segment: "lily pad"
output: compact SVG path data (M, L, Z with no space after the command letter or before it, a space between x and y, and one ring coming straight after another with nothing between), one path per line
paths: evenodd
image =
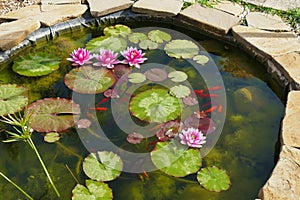
M128 75L129 82L134 83L141 83L145 81L146 80L146 76L144 74L140 73L132 73Z
M140 93L133 97L130 102L130 106L129 110L131 111L132 115L142 120L145 120L151 122L158 122L160 123L168 121L173 120L179 117L181 113L181 101L178 99L170 95L167 90L163 89L151 89L153 90L148 90Z
M137 43L148 39L148 37L143 33L135 32L137 33L132 33L128 35L128 40L133 43L137 44Z
M108 89L109 88L115 83L115 78L113 74L110 70L103 68L96 68L89 66L85 66L83 67L75 68L71 70L68 74L65 75L65 84L72 90L79 93L88 94L96 94L101 93Z
M129 34L131 33L131 29L128 26L117 24L118 25L106 27L103 32L107 36L119 36L119 35L123 37L125 37Z
M86 187L82 185L78 184L75 187L72 191L72 200L109 200L113 199L113 196L112 191L106 183L94 181L92 180L86 180Z
M210 167L204 168L199 171L197 175L197 179L200 184L201 185L206 189L210 191L220 192L221 191L228 190L230 186L230 179L225 170L221 169L220 169L217 167L214 166Z
M168 78L166 77L168 76L166 71L162 69L157 68L153 68L149 70L148 70L144 73L147 79L154 82L159 82L163 81Z
M80 115L80 106L72 101L67 99L59 98L44 98L46 99L39 100L33 103L28 106L26 114L30 117L31 128L39 132L59 132L67 129L73 126L75 122L79 119Z
M111 50L115 52L119 52L125 50L127 46L127 43L125 39L117 37L109 36L100 36L89 41L86 45L86 49L92 52L93 53L99 53L101 48L102 49Z
M140 48L145 50L150 49L148 50L157 49L159 45L156 43L150 40L144 40L140 42L139 45Z
M58 57L54 55L41 52L33 54L31 54L25 55L27 56L22 56L16 59L12 68L17 73L24 76L31 76L29 77L41 76L49 74L58 69L61 59Z
M171 35L163 31L157 30L153 30L149 32L148 35L149 39L154 42L157 43L163 43L165 41L170 41L171 39Z
M50 143L54 143L60 139L60 134L56 132L51 132L47 133L44 137L44 141Z
M193 149L185 149L180 146L172 145L172 143L164 142L158 142L155 149L151 152L151 157L152 161L157 168L169 175L177 177L183 177L187 175L192 174L198 171L202 165L202 161L199 150Z
M181 85L177 85L179 86L175 86L171 88L170 89L170 94L178 98L184 98L190 95L191 91L190 90L187 86Z
M94 180L101 181L108 181L116 179L121 173L123 167L123 163L120 157L114 153L113 152L103 151L98 151L97 154L93 153L92 153L87 157L84 159L83 166L83 170L88 177ZM99 157L99 162L97 158L97 157Z
M186 80L187 80L188 76L187 74L181 71L173 71L169 73L168 78L172 79L171 80L171 81L176 82L182 82Z
M179 40L172 40L171 42L167 43L164 49L167 54L171 57L180 58L184 58L184 59L188 58L192 58L196 55L197 55L199 51L199 48L196 44L191 41L187 40L181 40L177 39Z
M28 88L18 86L14 84L3 84L5 85L0 85L0 116L3 115L11 114L21 110L23 108L28 104L27 89Z
M209 62L209 58L207 56L203 55L196 55L198 56L194 56L193 59L195 61L199 64L204 65L208 62Z

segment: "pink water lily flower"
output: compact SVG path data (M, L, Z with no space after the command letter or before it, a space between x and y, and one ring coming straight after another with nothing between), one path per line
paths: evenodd
M125 57L125 60L123 61L125 64L129 64L130 66L134 66L134 67L139 69L142 62L143 64L146 59L147 61L147 58L143 58L143 57L145 54L146 53L142 53L142 51L132 47L127 47L127 49L123 51L119 52Z
M79 49L75 50L70 54L71 58L67 58L67 60L71 61L74 63L71 65L75 66L82 65L86 63L88 63L88 62L92 57L90 53L91 52L83 48L77 48Z
M202 146L202 144L206 143L206 138L199 129L193 128L188 128L187 130L183 130L182 133L179 134L179 136L181 140L181 144L182 144L186 145L190 147L201 148Z
M94 57L98 60L98 63L94 64L97 66L102 66L106 67L110 69L112 69L114 68L114 64L118 64L120 62L117 59L118 53L114 53L113 51L109 50L101 49L100 52L101 53L97 56Z

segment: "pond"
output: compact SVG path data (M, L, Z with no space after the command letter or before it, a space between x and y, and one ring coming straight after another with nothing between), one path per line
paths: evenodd
M15 112L29 120L20 132L29 134L24 138L15 138L7 132L16 132L12 125L1 124L1 140L10 142L0 143L2 158L0 162L0 171L25 191L34 199L111 199L134 200L200 199L254 199L270 175L276 162L279 127L284 110L282 100L284 95L273 91L280 91L280 87L267 73L262 65L237 48L202 35L197 32L163 24L146 23L133 23L86 29L73 33L65 34L47 43L40 43L21 52L13 61L1 66L0 85L1 115L4 115L4 121ZM1 178L0 187L1 196L7 199L24 199L25 197L18 189ZM38 151L58 191L56 192L38 158Z

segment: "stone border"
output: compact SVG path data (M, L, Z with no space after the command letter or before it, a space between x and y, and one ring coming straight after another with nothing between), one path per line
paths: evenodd
M258 196L262 199L297 199L300 195L300 184L299 180L300 168L300 133L298 133L300 126L300 122L297 118L300 113L299 103L300 91L294 91L300 89L300 43L294 35L290 32L276 32L257 29L252 27L239 25L237 18L226 9L223 13L220 9L204 8L198 5L194 5L180 12L174 16L170 16L170 11L166 11L161 13L168 13L167 16L159 16L155 8L147 8L147 5L140 11L144 14L134 13L129 9L123 10L101 17L92 17L88 11L81 17L34 31L22 42L16 46L4 52L0 52L0 64L3 64L24 49L40 41L48 41L64 33L88 27L116 23L125 23L137 21L151 21L159 23L163 22L169 24L173 24L180 27L187 27L199 31L203 34L233 45L237 46L248 53L264 65L273 78L279 82L285 92L288 96L285 116L282 122L282 127L280 135L281 141L281 147L279 159L273 171L271 176L265 185L260 191ZM215 20L213 20L219 17L226 19L226 23ZM166 1L174 1L172 0L163 0ZM201 9L201 13L197 11Z

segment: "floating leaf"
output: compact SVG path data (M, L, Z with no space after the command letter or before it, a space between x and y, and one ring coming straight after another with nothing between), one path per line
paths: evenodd
M133 132L135 133L129 134L128 133L127 140L128 142L132 144L139 144L143 139L144 138L143 135Z
M68 74L65 75L65 84L72 90L79 93L88 94L96 94L104 92L106 90L112 86L115 82L115 78L113 74L110 70L103 68L94 68L89 66L85 66L83 67L75 68L71 70Z
M143 33L135 32L137 33L132 33L129 35L128 36L128 40L133 43L137 44L137 43L148 39L148 37Z
M3 84L5 85L0 85L0 116L3 115L11 114L21 110L24 107L28 104L27 89L28 88L18 86L14 84Z
M198 103L197 99L190 96L185 97L183 98L183 102L184 104L189 106L193 106L197 104L198 104Z
M118 64L116 65L115 65L113 70L114 74L118 77L116 78L121 78L123 75L128 74L131 70L129 66L127 65L122 64Z
M215 131L216 129L216 125L213 120L208 117L204 112L195 112L193 115L185 119L184 124L187 127L193 127L199 129L202 133L206 135L211 133ZM196 118L199 116L200 118ZM200 113L200 116L199 115Z
M199 51L199 47L194 43L192 41L184 40L172 40L171 42L167 43L164 49L167 54L171 57L180 58L192 58L196 55L197 55Z
M163 31L157 30L153 30L149 32L148 35L149 39L154 42L159 43L163 43L165 41L170 41L171 39L171 35Z
M146 80L146 76L144 74L140 73L132 73L128 75L129 82L134 83L141 83L145 81Z
M174 145L174 143L162 142L158 142L155 149L151 152L151 157L152 161L157 168L169 175L171 175L177 177L183 177L187 175L192 174L198 171L202 164L202 161L199 150L193 149L184 149L182 146Z
M150 49L148 50L157 49L159 45L156 43L150 40L144 40L140 42L139 45L140 48L145 50Z
M123 163L120 157L114 153L113 152L103 151L98 151L97 154L91 153L89 156L84 159L83 166L83 170L88 177L94 180L101 181L108 181L113 180L119 176L121 172L123 167ZM99 157L100 161L98 161L97 156Z
M157 122L161 123L175 119L179 117L181 113L181 101L178 99L170 95L167 90L163 89L151 89L153 90L148 90L140 93L133 97L130 102L130 110L133 115L141 120L145 120L151 122Z
M106 27L103 32L107 36L119 36L119 35L123 37L125 37L129 34L131 33L131 29L128 26L117 24L118 25Z
M86 187L82 185L78 184L75 187L72 191L72 200L112 200L113 198L113 196L112 191L106 183L94 181L92 180L86 180Z
M41 52L33 54L31 54L25 55L27 56L22 56L16 59L12 68L17 73L24 76L31 76L29 77L41 76L46 75L51 73L59 68L60 61L61 59L60 58L53 55Z
M204 65L208 62L209 62L209 58L207 56L203 55L196 55L198 56L194 56L193 59L195 61L199 64Z
M86 128L90 127L92 123L91 122L90 120L85 118L86 119L81 119L76 122L76 124L77 128L81 129L82 128Z
M168 78L169 78L174 82L182 82L186 80L187 80L188 76L187 74L181 71L173 71L169 73Z
M39 100L29 105L26 113L30 118L31 128L39 132L59 132L67 129L73 126L78 119L80 115L80 109L79 105L67 99L59 98L44 98L46 99Z
M220 191L224 190L228 190L230 186L230 179L225 170L217 168L218 167L213 166L211 167L203 168L198 172L197 177L198 182L206 189L210 191L220 192Z
M191 92L189 88L188 87L183 85L178 85L180 86L175 86L171 88L170 89L170 94L178 98L183 98L189 96Z
M162 69L157 68L153 68L149 70L148 70L144 73L147 79L154 82L159 82L163 81L168 78L166 77L168 76L166 71Z
M102 49L111 50L115 52L119 52L126 49L127 43L125 39L111 36L100 36L89 41L86 45L86 49L91 51L93 53L99 53L101 48Z
M59 140L60 138L60 137L59 133L55 132L51 132L47 133L44 137L44 141L49 143L53 143Z

